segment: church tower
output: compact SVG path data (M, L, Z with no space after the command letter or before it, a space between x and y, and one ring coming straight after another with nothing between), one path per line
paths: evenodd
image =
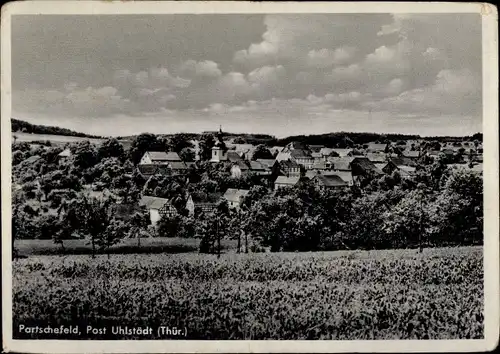
M211 163L212 162L216 162L227 161L227 150L228 150L223 140L223 135L222 128L221 125L218 133L217 136L218 141L217 141L212 149Z

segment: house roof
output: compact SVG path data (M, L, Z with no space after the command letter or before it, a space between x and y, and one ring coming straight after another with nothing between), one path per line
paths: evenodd
M409 174L413 174L415 172L416 168L411 166L407 166L401 165L397 167L399 168L398 169L405 172L405 173Z
M316 158L320 158L324 156L319 152L312 152L311 155L311 157Z
M402 153L404 157L412 157L416 158L420 156L420 152L418 151L406 150L402 152Z
M37 161L41 158L39 155L35 155L33 156L32 156L24 160L23 159L23 163L27 163L29 164L33 163Z
M152 161L181 161L180 157L179 156L176 152L172 152L154 151L149 151L145 153L149 155L149 156Z
M353 182L353 178L352 173L351 171L336 171L335 174L341 178L343 180L348 183Z
M368 143L367 146L368 144L367 150L374 151L384 151L387 145L388 144L372 143Z
M322 148L324 148L324 145L309 145L309 149L313 152L319 153Z
M348 156L352 151L352 149L336 148L332 149L331 150L335 152L341 157Z
M394 163L397 166L416 166L416 163L412 160L406 157L402 156L398 157L395 157L390 159L390 162Z
M249 192L249 190L238 189L234 189L231 188L227 189L223 196L224 198L225 199L231 202L238 202L240 201L242 197L246 196Z
M316 182L321 185L327 187L334 187L345 186L348 184L342 178L337 175L326 175L320 174L314 177L315 182Z
M265 171L269 170L269 167L258 161L250 161L250 169L253 171Z
M326 156L330 155L330 154L333 150L332 148L328 148L324 147L319 151L322 156Z
M293 158L311 158L311 153L304 149L293 149L295 150L291 150L290 153Z
M241 156L235 151L228 151L227 153L227 157L229 161L233 162L240 161L242 160Z
M355 166L360 169L364 171L371 171L378 174L383 174L383 172L372 163L368 158L364 157L357 157L351 162L351 166Z
M266 167L270 168L275 164L276 160L272 159L257 159L256 161L262 164L263 165L268 166Z
M371 162L375 163L382 162L386 162L386 157L384 154L378 153L367 153L366 156Z
M303 150L307 149L307 145L301 142L295 141L294 142L290 142L286 147L292 150L297 149L303 149Z
M182 161L171 161L170 160L169 165L173 170L185 170L187 169L187 165Z
M144 206L148 209L159 209L169 202L169 200L168 199L150 196L143 196L139 202L139 206Z
M71 156L71 152L69 148L66 148L66 149L62 151L62 152L57 155L60 157L67 157Z
M295 176L290 177L284 176L278 176L276 180L275 179L275 184L296 185L299 182L300 178L301 177Z
M333 168L337 170L344 170L346 171L351 170L350 164L354 159L354 157L333 157L329 158L329 161L333 163Z

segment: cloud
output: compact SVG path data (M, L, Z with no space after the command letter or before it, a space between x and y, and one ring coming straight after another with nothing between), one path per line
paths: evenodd
M327 68L332 66L337 65L348 63L353 56L356 50L354 47L341 47L334 50L324 48L320 50L312 50L308 52L307 59L307 66L315 68Z
M418 88L406 91L396 96L388 97L379 101L366 102L365 106L375 109L403 113L419 113L423 115L449 114L462 115L479 115L481 106L480 94L481 88L478 81L470 70L465 69L461 70L443 70L438 73L433 84L422 88Z
M189 77L201 76L202 77L217 77L221 76L222 72L218 67L218 64L212 61L208 60L198 62L194 60L187 60L182 64L180 69L182 73Z

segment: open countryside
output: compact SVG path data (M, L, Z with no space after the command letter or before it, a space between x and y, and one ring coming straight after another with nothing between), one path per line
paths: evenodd
M187 337L194 339L403 339L483 338L482 253L482 136L458 138L429 138L338 133L324 136L291 137L281 140L269 137L234 136L221 130L202 134L159 136L145 133L132 138L128 148L112 137L95 143L85 137L55 145L13 140L13 216L14 324L68 323L142 326L167 322L188 329ZM33 333L34 338L56 338ZM17 338L25 338L27 334L15 333Z

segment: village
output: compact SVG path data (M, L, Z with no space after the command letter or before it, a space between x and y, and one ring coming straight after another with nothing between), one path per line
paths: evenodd
M396 170L403 180L414 178L419 167L427 160L427 164L439 158L453 162L447 164L450 168L464 169L480 174L482 170L482 144L467 141L444 143L439 150L421 150L422 141L409 140L399 143L382 143L374 142L363 145L361 149L349 148L329 148L322 145L309 145L299 142L292 142L283 147L279 146L264 147L269 158L254 158L257 146L250 144L238 144L224 138L224 134L221 127L217 134L217 140L211 150L210 163L222 165L232 179L236 179L252 175L266 181L269 189L291 188L298 185L301 181L309 181L320 188L339 190L347 190L354 186L361 186L364 180L393 174ZM155 175L174 177L186 177L189 169L195 166L195 161L183 161L175 151L146 151L135 168L147 179ZM192 195L187 195L185 206L189 216L194 217L196 208L204 212L212 212L220 200L225 200L231 209L239 209L243 198L249 193L249 189L229 188L210 201L193 199ZM143 194L137 205L145 207L149 213L151 225L155 226L162 217L171 217L179 212L169 199ZM67 148L57 156L61 162L71 157L71 150ZM193 148L196 162L200 160L199 150ZM193 146L198 146L196 141Z

